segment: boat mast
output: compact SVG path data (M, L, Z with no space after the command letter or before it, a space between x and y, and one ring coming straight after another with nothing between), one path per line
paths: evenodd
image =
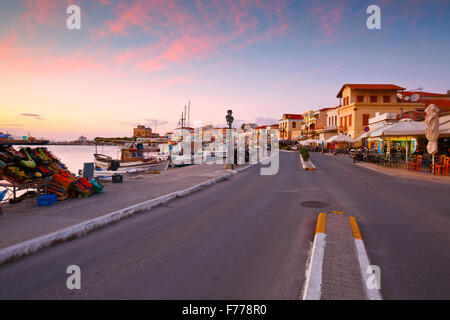
M188 128L190 125L190 102L189 100L188 107L188 113L187 120L188 118L187 123Z

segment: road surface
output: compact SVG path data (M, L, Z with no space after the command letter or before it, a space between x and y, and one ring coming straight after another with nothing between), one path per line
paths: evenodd
M174 201L169 204L118 222L81 238L49 248L13 263L0 266L0 299L257 299L299 299L303 285L307 259L318 211L338 210L356 216L372 263L380 266L382 291L385 299L450 299L450 234L449 185L405 179L384 175L355 165L347 158L312 153L311 158L320 170L308 172L299 169L298 154L280 152L280 172L273 176L261 176L256 166L202 191ZM78 265L81 269L81 290L68 290L66 268L70 265Z

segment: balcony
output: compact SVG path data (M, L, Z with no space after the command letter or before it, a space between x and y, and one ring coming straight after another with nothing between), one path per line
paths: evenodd
M338 130L338 129L337 125L333 125L329 126L325 126L324 131L327 132L333 132Z

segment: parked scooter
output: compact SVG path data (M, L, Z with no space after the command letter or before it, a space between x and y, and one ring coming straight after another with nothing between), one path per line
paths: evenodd
M359 161L363 162L367 162L367 152L365 150L362 150L355 152L352 154L353 162L356 163Z

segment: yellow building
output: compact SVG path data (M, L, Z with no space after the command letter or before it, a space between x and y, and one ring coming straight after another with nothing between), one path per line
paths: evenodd
M303 137L308 138L318 138L319 134L323 132L327 122L327 112L332 108L323 108L316 111L309 111L303 114L304 118L304 123L301 128L301 133Z
M157 134L152 133L152 129L148 127L146 127L142 125L138 125L137 127L133 129L133 136L136 138L152 138L160 136Z
M281 140L296 140L300 138L301 132L301 127L303 124L303 114L283 114L282 119L279 120L279 136Z
M356 138L365 132L365 127L368 131L369 122L369 118L374 117L377 112L381 113L394 112L400 114L409 111L423 110L425 104L419 103L403 103L398 97L399 90L404 90L404 88L391 84L344 84L337 95L341 100L341 105L338 109L338 119L337 128L339 133L347 134L353 138Z

